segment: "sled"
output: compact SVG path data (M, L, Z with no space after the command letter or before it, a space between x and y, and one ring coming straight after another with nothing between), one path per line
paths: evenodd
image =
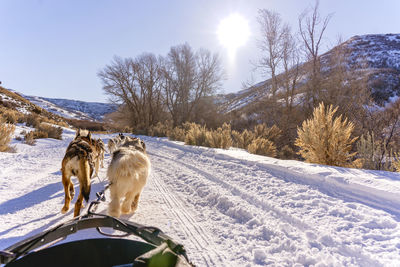
M104 197L104 191L98 194L98 200L90 203L87 214L75 218L36 235L28 238L0 251L0 263L8 267L43 266L113 266L117 267L140 266L193 266L188 259L183 246L175 242L158 228L145 226L125 220L102 214L98 214L93 211ZM99 234L107 237L79 240L55 245L55 244L78 231L95 227ZM105 233L103 228L111 228L124 234L118 235ZM131 235L136 236L142 240L134 240L124 238Z

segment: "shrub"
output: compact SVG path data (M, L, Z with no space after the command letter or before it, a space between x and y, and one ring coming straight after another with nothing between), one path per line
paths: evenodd
M358 156L361 162L362 168L368 169L393 171L394 166L392 166L392 157L393 159L392 151L383 144L388 140L379 141L381 140L376 140L373 132L371 133L367 132L365 136L363 134L360 139L357 143L357 150Z
M400 172L400 157L399 153L394 153L394 159L392 163L393 164L393 168L396 172Z
M246 129L241 133L240 133L236 131L232 131L232 133L233 145L239 148L247 149L248 147L254 139L254 133Z
M71 125L76 128L85 129L92 131L92 132L96 131L105 131L107 130L104 123L91 121L74 119L67 119L67 122ZM123 131L127 129L119 128L121 129L117 129L117 131L122 132L132 132L132 130L130 128L129 131Z
M35 139L44 138L52 138L61 140L62 138L62 133L63 131L61 127L55 127L46 123L41 123L35 132ZM42 137L42 136L46 136L47 137Z
M273 142L267 139L262 137L257 137L259 138L254 139L251 143L247 148L250 153L272 157L276 157L277 151L276 153L276 148Z
M36 130L32 132L33 136L34 139L38 139L47 138L49 137L47 132L39 130Z
M26 115L25 114L24 118L26 125L34 128L38 128L40 124L41 121L39 116L37 114L31 113Z
M282 147L278 153L278 157L281 159L295 159L296 157L296 152L288 145L286 145Z
M237 131L233 130L231 133L232 141L232 145L235 147L241 147L239 146L240 144L241 133Z
M6 123L5 121L0 118L0 152L11 152L15 150L14 148L9 145L12 139L12 136L15 130L15 126L11 124Z
M24 136L24 142L29 145L33 145L32 146L36 144L36 141L34 137L34 132L33 131L26 133Z
M359 166L359 161L352 161L352 159L356 154L356 152L351 153L352 145L358 138L351 138L351 135L354 128L354 125L346 119L342 120L342 116L333 119L337 109L329 106L325 110L325 106L322 102L313 112L313 118L307 120L302 123L302 127L297 130L298 136L294 144L300 148L299 154L308 162L328 165L348 167Z
M267 127L266 124L259 124L254 127L254 138L256 138L260 137L265 138L275 143L277 143L280 137L281 137L282 131L275 125L274 125L271 127Z
M12 110L2 110L2 114L1 114L6 123L14 124L17 123L19 116L19 115L16 111Z
M231 130L231 126L229 124L225 123L222 126L213 131L208 131L206 135L206 145L213 148L221 148L226 149L232 146Z
M184 129L180 127L174 127L168 134L168 138L171 140L180 141L184 142L185 141L186 133Z
M206 126L201 126L195 123L190 123L190 128L186 135L185 140L185 144L190 145L205 146L206 144L206 139L207 131L205 127Z
M148 134L149 136L164 137L168 136L169 131L171 130L171 126L167 123L169 122L164 123L158 122L157 124L150 127L148 131Z

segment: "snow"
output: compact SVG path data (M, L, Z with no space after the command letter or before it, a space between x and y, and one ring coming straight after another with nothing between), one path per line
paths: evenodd
M144 140L152 163L152 173L143 193L136 214L121 217L142 224L158 227L175 240L185 246L191 261L199 266L400 266L400 174L388 172L341 168L258 156L234 148L227 150L188 146L167 139L141 136ZM60 168L65 149L74 136L74 131L64 129L63 140L39 139L34 147L13 140L18 153L0 153L0 249L4 249L14 243L72 218L73 210L64 215L60 213L64 199ZM92 190L90 200L96 199L95 193L102 190L107 183L105 167L100 172L100 178L92 179ZM90 238L97 235L94 230L84 230L67 239ZM103 203L97 211L103 213L107 211L107 203ZM96 135L107 143L111 135ZM110 155L106 153L105 166L110 162ZM16 135L24 128L18 125ZM76 189L79 185L74 177Z

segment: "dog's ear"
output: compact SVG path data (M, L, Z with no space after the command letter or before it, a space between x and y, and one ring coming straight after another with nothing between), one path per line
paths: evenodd
M78 138L76 137L80 136L80 128L78 128L76 132L76 134L75 138Z

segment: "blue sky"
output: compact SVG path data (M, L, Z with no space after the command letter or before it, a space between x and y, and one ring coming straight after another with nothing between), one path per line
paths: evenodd
M267 78L254 71L251 62L256 62L260 55L256 45L259 29L256 20L258 10L264 8L276 11L292 26L293 30L297 30L297 17L306 8L314 4L314 0L264 0L232 1L224 0L206 1L172 0L166 1L100 0L79 1L75 0L0 0L0 80L3 86L30 95L98 102L106 102L107 97L103 92L97 72L112 60L113 56L134 57L148 51L157 55L166 55L171 47L186 42L196 50L201 47L220 54L226 74L226 79L223 84L222 92L227 93L240 91L242 82L250 80L257 82ZM340 34L345 40L355 35L375 33L400 33L400 0L320 0L320 11L322 15L334 13L326 32L324 50L333 45ZM225 49L219 42L216 32L219 22L232 13L238 13L248 20L251 34L246 45L238 49L234 63L229 62Z

